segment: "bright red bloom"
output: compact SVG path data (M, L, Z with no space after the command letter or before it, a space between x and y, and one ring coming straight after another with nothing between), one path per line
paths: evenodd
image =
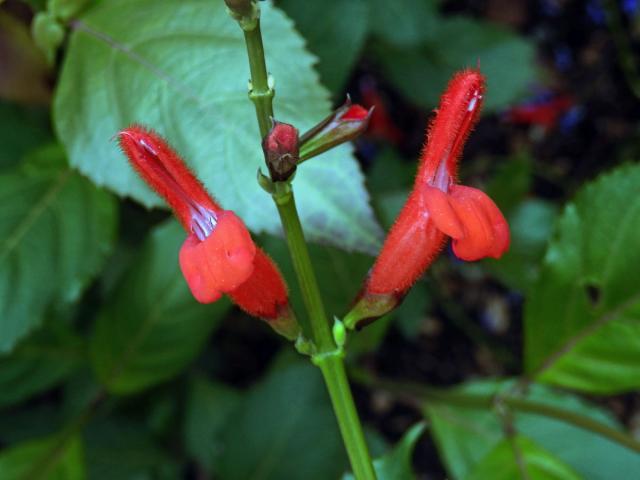
M194 297L201 303L210 303L215 301L224 293L228 294L237 305L251 315L265 319L274 330L292 340L297 338L301 330L289 305L286 285L279 271L266 254L254 244L244 224L232 211L224 210L217 204L170 146L156 133L143 127L135 125L119 132L120 145L134 167L148 184L165 199L189 234L182 246L179 255L180 267Z
M427 140L422 152L413 190L394 224L368 277L358 303L344 322L351 327L364 318L379 316L393 309L442 249L446 236L452 237L454 254L464 260L477 260L488 256L498 258L509 248L509 230L507 222L493 201L480 190L456 184L458 161L468 135L478 119L484 92L484 78L478 70L464 70L453 77L443 95L435 118L427 130Z
M243 223L233 212L224 210L214 201L176 153L159 135L140 126L135 125L119 132L120 145L134 167L153 189L166 200L189 235L181 247L179 258L182 271L194 297L201 303L209 303L217 300L221 295L237 288L249 278L254 269L253 261L256 254L256 247Z

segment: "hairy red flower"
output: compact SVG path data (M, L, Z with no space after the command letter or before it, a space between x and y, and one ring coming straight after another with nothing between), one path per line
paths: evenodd
M494 202L480 190L456 184L458 161L467 137L478 119L484 92L484 78L478 70L470 69L457 73L452 79L443 95L435 118L427 129L427 139L421 155L419 167L413 190L395 222L367 279L358 302L345 321L351 327L364 318L379 316L393 309L441 250L447 235L453 238L453 252L462 260L475 260L489 256L498 259L509 247L509 229L506 221Z
M292 340L300 334L300 328L289 306L287 288L282 276L268 256L254 244L243 222L231 211L222 209L185 165L183 161L161 136L137 124L119 132L120 145L133 166L147 183L166 200L189 235L180 249L179 261L182 272L193 295L200 303L212 303L226 293L241 308L250 314L265 319L278 332Z
M249 278L254 269L253 262L256 252L256 247L242 221L231 211L224 210L215 202L173 149L156 132L135 125L119 132L120 145L134 167L147 183L166 200L189 235L181 247L179 258L182 271L193 295L200 303L211 303L220 298L222 294L234 290Z

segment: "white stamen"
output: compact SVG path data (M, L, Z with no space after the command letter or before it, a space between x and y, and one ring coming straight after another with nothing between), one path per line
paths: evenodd
M204 241L213 231L217 224L215 213L199 205L196 205L196 211L192 212L192 231L197 236L200 241Z
M156 156L158 155L157 151L147 143L146 143L144 139L139 139L138 141L141 146L145 149L152 154Z
M473 95L468 105L467 111L470 112L474 111L477 107L478 101L482 99L482 96L478 90L474 91Z

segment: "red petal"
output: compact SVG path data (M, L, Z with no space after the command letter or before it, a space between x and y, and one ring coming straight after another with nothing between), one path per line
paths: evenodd
M272 260L261 249L257 249L254 261L254 269L250 277L236 289L230 292L229 295L235 304L251 315L269 320L278 318L281 309L288 304L288 297L286 285L280 273Z
M451 188L450 203L464 227L465 237L453 240L453 252L461 259L470 261L488 257L499 258L508 249L510 241L509 227L503 215L493 201L483 192L474 188L456 185Z
M438 188L429 186L425 186L423 194L424 202L431 218L434 222L437 228L447 235L455 239L464 237L464 229L455 211L449 202L450 196Z
M389 294L404 295L441 251L445 238L441 231L436 227L430 216L425 214L421 192L414 191L410 196L389 233L372 269L365 288L365 292L376 294Z
M215 301L224 293L234 290L248 279L253 271L254 267L253 263L256 252L256 247L242 221L232 211L220 211L217 216L217 224L213 232L204 241L200 241L195 234L191 234L185 241L180 251L179 260L183 274L195 298L202 303L209 303Z

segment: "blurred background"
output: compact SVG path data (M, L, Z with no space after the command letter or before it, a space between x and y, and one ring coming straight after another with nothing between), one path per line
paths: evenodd
M36 45L30 32L34 15L47 9L45 1L0 1L0 204L0 311L5 321L0 333L0 439L0 478L24 478L10 473L18 465L33 478L206 479L337 479L348 463L318 374L263 324L224 302L205 307L193 304L174 267L165 266L184 236L163 209L148 210L132 198L116 199L73 170L57 171L71 152L63 127L52 128L52 104L69 44L68 34L48 24ZM426 125L451 74L461 68L479 66L489 79L483 116L465 148L460 174L465 184L484 189L510 220L512 247L501 261L459 262L447 248L395 312L350 337L348 354L357 404L377 455L400 440L412 425L438 415L411 395L400 395L372 383L372 377L444 388L479 379L515 377L525 371L523 312L526 298L538 279L544 254L564 204L597 175L637 158L640 145L638 122L640 91L640 2L624 0L555 1L359 0L273 1L290 18L317 61L315 68L335 107L349 94L354 101L375 109L369 131L354 143L355 155L364 173L372 207L381 226L387 231L411 188ZM313 243L311 250L329 312L344 314L373 261L373 256ZM467 478L455 464L469 461L451 456L442 433L421 435L411 458L418 479ZM587 398L599 415L640 436L640 395L634 392ZM279 237L262 233L256 238L278 263L289 284L296 311L304 312L285 245ZM62 192L44 221L33 220L52 197ZM52 248L42 253L36 243L53 235ZM79 109L91 93L77 89ZM70 215L75 223L55 222Z

